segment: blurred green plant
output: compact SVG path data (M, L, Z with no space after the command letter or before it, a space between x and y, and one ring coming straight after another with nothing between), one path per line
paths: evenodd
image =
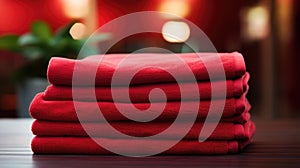
M0 50L12 51L20 54L25 57L26 62L13 74L12 79L15 82L19 82L29 77L46 77L47 67L49 61L51 57L55 56L57 57L76 58L81 48L85 41L85 39L77 40L73 39L69 32L71 28L76 22L72 22L54 32L52 32L48 24L42 21L36 21L31 24L30 32L22 35L11 35L13 34L5 35L0 37Z

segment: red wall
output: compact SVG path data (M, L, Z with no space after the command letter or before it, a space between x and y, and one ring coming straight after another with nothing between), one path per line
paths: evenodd
M239 39L239 31L240 27L239 16L239 10L241 6L240 0L233 0L234 2L230 3L230 8L226 7L228 5L226 1L212 0L207 1L205 0L186 0L185 2L189 3L191 8L190 12L187 18L200 27L211 39L216 46L217 49L223 51L229 48L224 44L228 43L227 39L234 40ZM31 22L35 20L44 20L48 22L54 30L71 20L63 14L61 2L60 0L0 0L0 35L7 33L16 33L20 34L28 31ZM157 10L163 1L163 0L110 0L97 0L98 14L98 24L101 25L115 18L129 13L147 10Z
M0 35L8 33L15 33L20 34L24 33L28 31L31 23L36 20L43 20L49 23L52 29L56 29L71 20L64 15L62 8L61 2L58 0L0 0Z
M232 0L229 5L227 1L213 0L182 0L190 4L190 13L186 18L193 22L203 30L209 37L219 51L226 51L234 49L236 50L240 49L239 43L240 37L240 9L242 5L243 1L237 0ZM164 0L115 0L97 0L98 14L98 21L99 25L102 25L113 19L118 17L129 13L143 11L147 10L149 11L158 10L160 5ZM235 46L227 46L228 42L237 45Z

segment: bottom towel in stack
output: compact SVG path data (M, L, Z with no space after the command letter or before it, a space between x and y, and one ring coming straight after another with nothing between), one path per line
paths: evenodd
M124 153L140 155L141 154L146 154L155 150L155 146L149 148L145 148L142 153L134 148L140 144L150 140L137 140L121 139L117 137L112 137L109 132L99 132L98 129L102 127L102 123L86 123L84 127L94 131L89 135L93 137L88 137L80 123L66 123L39 121L36 120L33 124L32 129L33 133L37 135L32 142L32 149L34 153L39 154L111 154L111 152L100 146L94 141L109 142ZM204 142L198 142L199 134L203 124L201 123L195 123L186 136L174 146L168 150L163 152L165 154L221 154L236 153L250 143L253 134L255 130L255 126L250 120L243 124L221 123L220 122L210 137ZM142 123L121 123L117 122L110 124L124 134L140 137L145 136L150 136L160 132L169 125L162 123L146 124ZM164 139L158 140L151 140L151 143L159 146L165 143L174 143L173 137L178 137L178 132L169 132Z

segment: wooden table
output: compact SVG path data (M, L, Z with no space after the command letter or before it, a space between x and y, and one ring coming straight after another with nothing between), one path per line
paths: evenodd
M122 167L178 167L244 167L285 167L289 166L294 167L300 167L300 120L276 120L272 121L254 120L257 126L257 132L255 136L255 142L249 146L244 152L234 155L208 156L156 156L141 158L132 158L120 156L74 155L33 155L30 148L30 142L32 137L33 137L30 131L31 119L11 119L13 120L1 119L0 124L0 167L23 167L21 168L30 167L42 168L52 167Z

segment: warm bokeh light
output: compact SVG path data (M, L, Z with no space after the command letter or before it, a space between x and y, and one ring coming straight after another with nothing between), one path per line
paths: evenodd
M293 31L291 31L293 28L292 18L293 12L293 0L276 0L277 4L276 9L278 13L278 21L279 25L278 27L280 39L282 39L283 42L287 42L291 39L293 35L292 34Z
M246 17L248 25L247 29L248 37L251 39L262 39L266 37L268 35L269 31L269 15L267 9L261 6L257 6L257 7L250 8L247 14L247 17Z
M70 33L73 39L78 40L76 39L81 39L85 36L86 32L86 26L84 24L80 23L76 23L71 27L70 32Z
M67 16L71 18L83 18L88 15L89 9L89 0L61 0L63 5L64 11Z
M180 43L184 42L189 38L190 34L190 29L187 23L180 21L168 21L163 25L162 32L163 38L167 41L173 43Z
M189 11L189 6L188 1L180 0L167 0L163 1L159 8L159 11L179 16L180 17L184 17L188 15ZM165 17L169 17L167 18L173 17L169 15L165 15Z

